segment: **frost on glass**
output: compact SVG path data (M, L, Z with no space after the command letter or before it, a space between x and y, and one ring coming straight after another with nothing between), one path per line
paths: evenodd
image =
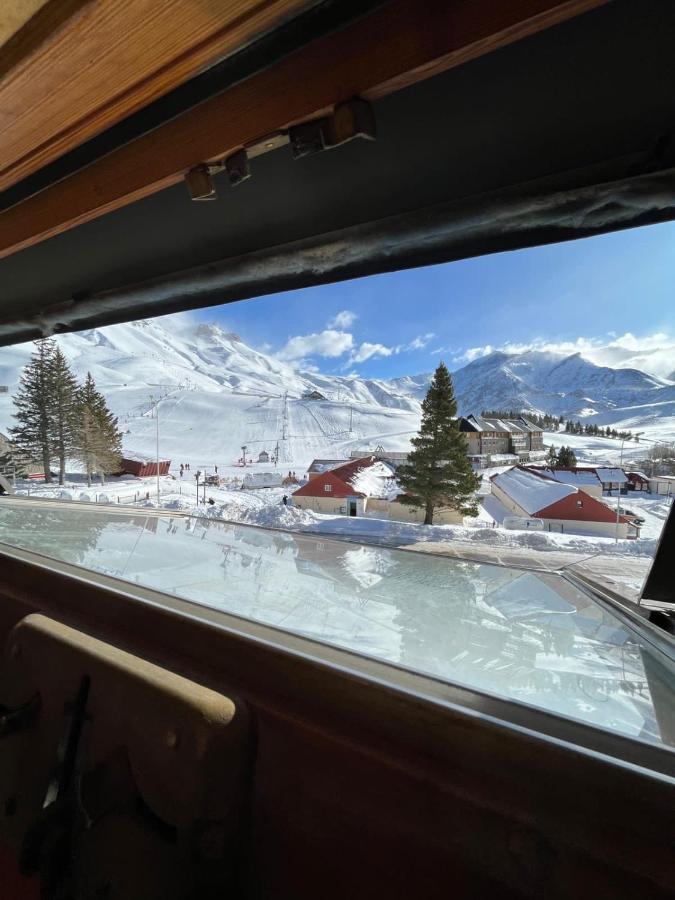
M205 518L95 510L23 510L0 506L0 541L367 655L467 687L531 705L642 740L667 744L656 716L644 663L651 659L667 669L671 663L628 626L562 577L284 532L277 532Z

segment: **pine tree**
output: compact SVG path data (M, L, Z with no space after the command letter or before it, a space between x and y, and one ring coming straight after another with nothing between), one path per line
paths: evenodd
M558 455L553 444L549 448L548 453L546 459L548 465L552 468L556 468L558 464Z
M88 373L84 385L79 389L77 399L77 423L75 431L75 453L84 465L88 487L92 482L92 476L97 473L104 484L105 475L119 470L121 458L121 434L117 427L117 421L108 408L104 397L96 388L93 377Z
M576 457L571 447L561 446L561 447L558 453L558 457L557 468L571 468L576 467L577 462Z
M79 389L77 382L60 348L56 345L50 375L49 390L51 431L53 451L59 461L59 484L63 485L65 478L65 466L68 455L74 450L78 407L77 401Z
M13 399L15 409L14 416L18 424L9 431L18 449L28 455L41 460L46 482L51 483L50 463L52 447L52 425L50 412L51 398L50 382L56 343L50 339L35 341L35 350L30 361L23 370L17 392Z
M439 363L422 406L422 419L419 434L412 439L413 448L406 464L398 468L397 477L406 494L400 498L403 503L425 509L425 524L433 524L434 508L440 505L448 506L465 515L474 516L478 514L475 492L480 481L473 471L467 456L467 445L456 420L457 406L451 376L444 363Z

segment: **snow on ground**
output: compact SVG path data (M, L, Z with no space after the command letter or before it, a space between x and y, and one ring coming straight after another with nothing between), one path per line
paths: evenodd
M621 440L596 436L568 434L563 431L557 432L544 432L543 439L546 446L554 445L558 450L562 446L569 446L574 452L579 466L618 466L621 462L623 469L632 469L633 461L645 459L655 442L672 442L675 435L675 417L658 420L658 425L638 430L645 432L640 442L626 441L622 444Z
M291 491L286 488L244 490L225 487L197 486L192 478L179 479L168 476L160 478L160 506L171 510L270 528L333 534L354 540L395 546L453 541L502 548L527 548L534 551L561 551L649 558L654 555L657 542L670 508L669 498L636 493L620 497L621 507L645 519L639 540L621 540L581 534L576 535L508 530L500 527L504 516L512 514L492 495L483 496L476 519L466 518L463 525L425 525L372 518L322 514L292 507ZM80 480L69 478L64 486L19 483L17 493L48 499L81 500L93 502L157 507L156 478L135 478L128 476L88 489ZM281 501L285 495L290 499L287 507ZM204 497L215 502L204 504Z

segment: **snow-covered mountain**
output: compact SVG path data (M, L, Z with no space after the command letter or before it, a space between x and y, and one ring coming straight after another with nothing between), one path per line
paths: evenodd
M632 368L613 368L597 365L577 353L569 355L547 351L529 351L519 354L494 352L470 363L452 374L460 412L467 414L485 409L519 409L539 413L550 413L603 424L637 427L675 416L675 385L672 380L664 380ZM424 396L431 373L417 376L406 376L390 382L391 387L419 400Z
M189 326L181 318L169 317L163 320L143 321L59 336L59 344L78 377L90 372L121 424L125 450L153 455L155 435L150 397L160 398L161 452L174 460L187 459L209 465L226 465L237 460L245 443L248 455L256 457L260 450L272 451L279 441L280 460L299 467L316 456L343 457L353 448L384 443L394 449L405 449L419 424L419 403L413 396L384 381L299 372L288 364L247 346L238 336L213 325ZM28 344L0 350L0 383L9 386L9 394L0 394L0 433L11 427L11 396L33 348ZM307 401L303 395L317 390L326 400Z
M237 335L225 332L218 325L190 324L180 317L168 317L60 336L58 341L79 378L89 370L121 422L127 451L150 453L154 446L154 422L151 417L150 395L161 398L162 451L176 460L183 456L226 464L239 458L244 443L250 454L273 449L279 440L281 459L299 466L315 456L346 456L351 449L384 444L390 449L406 449L419 424L420 404L428 385L430 374L381 380L303 372L278 359L247 346ZM596 365L577 353L569 356L543 351L531 351L516 355L496 352L470 363L453 374L461 413L478 413L487 408L510 408L552 413L633 428L662 425L670 432L675 421L675 384L630 368L615 369ZM0 433L11 425L11 395L33 348L30 344L0 350L0 384L9 386L9 394L0 394ZM304 399L308 391L319 391L326 400L310 401Z
M578 353L568 355L546 351L529 351L521 354L511 355L496 352L470 363L454 374L455 388L463 409L490 408L519 408L551 413L609 424L621 421L627 417L646 418L675 415L675 384L631 368L611 368L594 364Z

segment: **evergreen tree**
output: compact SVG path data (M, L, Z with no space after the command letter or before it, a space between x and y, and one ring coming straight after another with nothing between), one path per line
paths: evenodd
M556 468L558 464L558 455L553 444L549 448L546 459L547 465L552 468Z
M117 421L108 408L104 397L96 388L93 377L88 373L84 385L79 389L77 399L77 423L75 433L75 453L84 465L88 486L91 486L93 474L99 474L102 484L105 480L105 475L119 470L121 459L121 434L117 427Z
M444 363L439 363L422 406L422 419L419 434L412 439L413 449L406 464L398 468L397 477L407 496L401 496L401 502L425 509L425 524L433 524L434 508L440 505L448 506L465 515L474 516L478 513L475 495L479 482L471 467L467 454L467 445L456 420L457 406L451 376Z
M49 388L51 431L53 451L59 461L59 485L64 484L66 457L74 450L78 407L79 386L60 348L56 346L51 367Z
M561 446L558 455L557 468L571 468L576 467L577 462L576 457L571 447Z
M52 446L51 394L50 384L56 343L50 339L35 341L35 350L29 362L23 370L17 392L13 399L15 409L14 416L18 424L9 431L17 447L20 451L41 461L46 482L51 483L50 463Z

